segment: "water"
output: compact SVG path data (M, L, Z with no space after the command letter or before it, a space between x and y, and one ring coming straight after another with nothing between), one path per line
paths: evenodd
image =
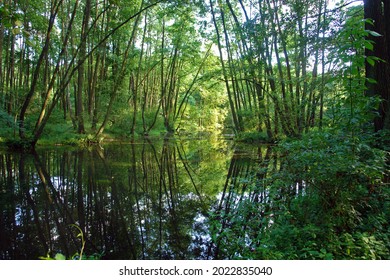
M230 198L231 191L244 192L250 180L261 168L261 163L269 150L266 146L238 146L229 141L216 139L212 140L166 141L112 144L83 150L66 147L39 149L34 153L28 154L0 152L0 259L32 259L60 253L70 258L81 251L83 247L80 232L74 225L81 227L85 241L83 253L89 256L97 254L104 259L213 259L214 250L210 234L209 215L222 207Z

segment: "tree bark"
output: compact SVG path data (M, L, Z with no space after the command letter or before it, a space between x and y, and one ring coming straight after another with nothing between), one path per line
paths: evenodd
M373 83L369 81L366 82L366 96L377 97L381 99L377 113L374 119L374 129L376 132L386 128L390 128L389 113L390 91L390 68L389 64L390 52L389 42L390 36L390 27L388 26L390 23L390 3L386 0L364 0L364 17L373 21L366 23L366 28L369 32L368 40L374 41L374 46L373 50L366 48L365 53L366 57L375 57L381 59L373 65L366 61L365 70L366 68L366 78L367 78L377 81ZM376 35L374 32L380 34L380 36Z

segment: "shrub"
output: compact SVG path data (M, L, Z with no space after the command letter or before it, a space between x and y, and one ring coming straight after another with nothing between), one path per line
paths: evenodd
M224 253L218 257L230 258L237 255L243 258L268 259L390 259L389 245L390 224L389 189L383 182L385 175L385 153L367 144L365 137L347 138L340 130L311 132L298 140L291 140L281 143L278 149L284 157L280 162L278 171L263 177L259 176L248 195L248 199L242 200L229 210L229 216L213 220L213 222L225 225L225 229L220 227L220 232L214 235L215 242L220 247L219 252ZM268 195L267 199L252 199L261 193ZM243 242L248 245L242 247Z

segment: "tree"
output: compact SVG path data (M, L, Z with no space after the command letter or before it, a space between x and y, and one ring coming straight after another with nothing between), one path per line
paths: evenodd
M364 0L364 16L366 20L366 28L369 34L368 39L372 41L373 45L369 45L366 48L366 76L367 80L366 85L367 89L365 93L369 96L378 96L381 100L380 104L377 110L377 115L374 120L374 128L376 132L385 128L390 129L390 60L390 2L385 0Z
M277 138L283 134L289 136L298 136L307 131L311 128L321 124L323 116L325 83L325 64L330 63L325 61L326 35L332 20L327 7L327 1L323 0L311 1L302 0L286 1L273 0L261 1L241 1L235 2L228 0L224 1L210 1L210 10L214 24L227 93L229 97L230 109L234 127L237 132L246 132L256 130L261 133L264 129L270 139Z
M93 3L89 0L81 6L85 9L79 10L80 4L78 0L71 1L53 0L49 3L37 2L33 5L26 1L1 4L0 11L3 20L0 25L0 42L7 42L7 49L1 43L0 76L1 100L6 114L18 119L19 137L24 143L34 146L40 138L53 112L58 112L63 108L65 118L67 109L71 113L72 92L74 97L76 112L76 119L71 115L74 126L80 134L85 132L84 119L84 104L93 104L89 111L93 112L92 123L96 128L96 94L91 88L96 86L96 79L100 63L104 62L105 55L96 55L94 79L91 79L91 66L95 55L99 50L107 54L108 48L103 50L102 46L132 20L139 17L145 11L163 1L159 0L129 11L119 20L110 25L104 21L114 4L106 1ZM126 65L126 55L121 64ZM120 80L122 73L115 77ZM94 85L90 85L92 80L95 80ZM62 106L58 106L59 102L63 102ZM116 92L111 98L115 99ZM132 6L137 7L137 2Z

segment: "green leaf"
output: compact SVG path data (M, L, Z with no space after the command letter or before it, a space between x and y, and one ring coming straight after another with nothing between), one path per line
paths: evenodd
M369 83L373 84L377 84L377 81L374 79L370 78L366 78L366 81Z
M325 258L324 256L325 260L333 260L333 255L330 253L326 253Z
M364 45L366 49L371 50L371 51L374 50L374 44L373 46L372 42L366 40L365 42L364 40Z
M59 253L58 252L55 256L55 260L66 260L66 258L63 254Z
M12 28L12 33L15 35L22 33L21 32L20 28L14 28L13 30Z
M376 32L371 30L367 30L368 34L370 34L372 36L377 37L381 37L382 35Z
M53 257L52 259L48 253L47 256L44 257L40 256L39 259L44 260L54 260Z
M372 66L376 65L375 64L375 60L371 59L373 58L367 57L366 59L368 63Z
M21 27L23 24L20 20L17 20L14 22L15 26Z

